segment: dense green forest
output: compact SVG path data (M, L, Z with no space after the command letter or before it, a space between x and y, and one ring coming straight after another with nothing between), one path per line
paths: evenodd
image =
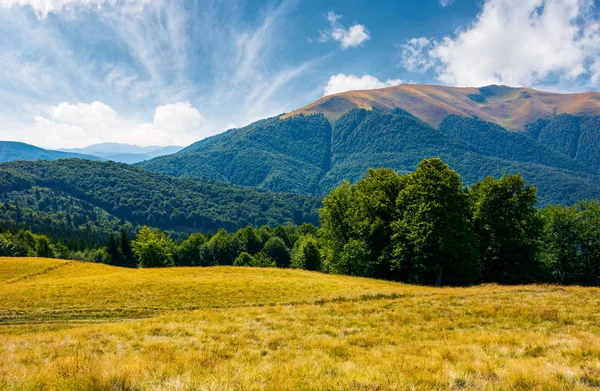
M600 178L597 167L581 159L564 153L540 139L508 132L499 126L472 118L450 116L436 129L404 110L373 110L353 109L332 124L321 114L306 116L301 115L286 119L272 118L201 141L176 154L141 163L147 169L178 177L211 178L273 190L320 195L324 195L344 180L349 180L355 184L370 167L388 167L402 173L413 171L423 158L440 157L460 173L465 183L472 184L490 175L496 177L508 172L521 173L526 180L537 185L540 204L574 204L580 199L600 198ZM589 125L590 133L600 135L600 126L591 119L580 120Z
M124 164L73 159L55 161L13 162L0 165L0 223L15 229L25 228L71 243L83 239L86 244L104 242L110 232L133 229L138 226L147 225L186 235L190 232L214 233L220 228L235 230L246 226L279 225L288 223L301 224L305 222L317 223L321 199L297 194L274 193L212 181L197 181L173 178Z
M592 117L579 117L566 114L562 114L551 120L540 120L526 127L526 134L532 138L565 155L597 171L600 170L600 116Z
M297 117L291 120L282 121L277 118L263 120L241 129L233 129L221 134L198 142L173 155L155 159L139 165L152 171L161 172L172 176L198 178L212 178L242 185L255 186L276 191L290 191L300 193L321 194L320 180L330 167L331 135L331 125L323 115Z
M63 244L25 230L4 229L0 237L0 255L58 257L93 261L128 267L210 266L219 265L295 268L432 285L470 285L485 282L505 284L518 284L538 282L599 286L600 282L600 202L583 201L571 207L551 205L539 210L536 187L526 182L520 174L505 175L497 179L489 177L465 187L459 174L438 158L422 160L415 171L403 175L387 168L372 169L356 184L345 181L326 196L320 211L320 229L313 224L246 227L231 232L221 228L213 234L193 233L181 240L157 228L143 227L134 235L125 229L108 235L105 247L73 250Z

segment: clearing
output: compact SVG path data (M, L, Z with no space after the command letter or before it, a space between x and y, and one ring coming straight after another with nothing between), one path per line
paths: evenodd
M204 268L124 269L90 263L30 258L0 258L0 390L414 390L451 389L530 390L597 389L600 385L600 288L487 285L469 288L434 288L292 270L224 267Z

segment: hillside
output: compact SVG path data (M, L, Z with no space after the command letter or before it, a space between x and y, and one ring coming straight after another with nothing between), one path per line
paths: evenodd
M283 119L302 114L322 113L330 120L334 121L354 108L370 109L374 108L387 109L400 108L407 111L436 128L448 114L479 118L485 121L494 123L510 130L522 131L526 125L541 119L551 119L558 114L570 114L580 116L600 116L600 93L560 94L546 92L525 88L515 88L494 85L480 88L459 88L430 85L402 85L382 89L346 92L325 97L302 108L284 115Z
M220 228L234 230L250 224L254 226L309 222L316 223L321 200L313 197L293 194L274 193L209 181L202 182L169 177L125 164L70 159L50 162L13 162L0 165L0 207L3 211L2 221L23 223L30 228L45 226L45 233L84 230L111 231L125 225L148 225L178 232L188 232L192 231L213 232Z
M65 389L91 390L194 389L220 390L247 389L257 390L428 389L498 390L559 389L592 390L599 384L600 320L597 309L598 288L531 286L506 287L491 285L469 288L427 288L359 278L336 276L293 270L222 267L131 270L93 264L57 260L0 258L0 389L60 390Z
M102 143L88 146L84 148L70 149L66 149L60 150L67 152L92 155L105 160L131 164L148 160L157 157L172 154L180 151L184 147L174 146L161 147L157 146L142 147L135 145L116 143Z
M103 160L100 157L84 154L60 151L48 150L40 148L27 144L18 142L6 141L0 141L0 163L4 162L21 160L25 161L44 160L53 160L70 158L74 158L94 160Z
M140 164L147 169L178 177L211 178L273 190L322 195L345 179L355 182L363 176L369 168L384 166L403 172L412 171L423 158L440 157L461 174L465 183L471 184L486 177L520 172L526 180L538 186L541 203L571 203L584 199L600 197L597 171L582 162L577 161L523 135L514 135L491 123L467 121L468 129L461 133L458 129L461 124L456 120L457 131L451 131L447 125L439 130L403 110L376 110L353 109L331 124L323 114L297 116L285 119L275 118L260 121L245 128L232 130L196 143L176 154L155 159ZM467 134L478 133L478 140L462 137Z
M600 170L600 116L592 117L578 117L566 115L560 115L551 120L540 120L526 127L526 134L540 143L544 144L558 152L592 168L597 171Z

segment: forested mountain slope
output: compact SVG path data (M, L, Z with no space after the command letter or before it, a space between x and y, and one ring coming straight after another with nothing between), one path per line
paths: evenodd
M44 226L44 232L57 231L97 230L107 232L124 225L148 225L178 232L213 232L222 227L232 231L250 224L255 226L310 222L317 223L320 199L306 195L274 193L211 181L205 182L174 178L124 164L73 159L55 161L13 162L0 165L0 210L5 221L22 223L28 227Z
M0 141L0 163L5 162L19 160L29 161L36 160L53 160L71 158L77 158L95 160L103 160L99 157L76 153L75 153L42 149L28 144L18 142L6 141Z
M324 194L319 181L330 168L331 142L332 126L324 116L319 115L301 116L287 120L272 118L260 121L241 129L233 129L221 134L198 142L173 155L158 158L140 164L145 168L177 177L212 178L243 185L256 186L276 191L285 191L314 194Z
M571 158L596 170L600 170L600 116L590 117L577 117L569 115L560 115L551 120L540 120L527 126L525 134L533 138L539 142Z
M280 191L289 191L319 195L324 194L343 180L358 181L370 167L389 167L401 172L413 171L421 159L439 156L462 175L465 182L469 184L490 175L497 176L507 173L521 173L525 179L538 187L541 203L573 203L582 199L600 197L597 173L583 164L522 135L512 135L493 124L468 121L457 125L457 130L450 134L450 122L446 122L442 132L403 110L352 109L332 124L321 114L306 116L300 115L286 119L272 118L201 141L174 155L158 158L141 164L150 170L170 175L197 178L213 178ZM482 131L476 138L470 138L465 135L477 131ZM506 143L504 151L501 142Z

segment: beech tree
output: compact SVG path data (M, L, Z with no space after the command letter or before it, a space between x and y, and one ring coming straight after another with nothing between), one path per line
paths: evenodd
M399 267L408 267L411 271L412 278L423 283L430 283L434 281L436 286L441 286L445 283L455 285L469 285L477 282L480 274L480 267L472 225L470 221L470 212L468 196L464 190L458 173L451 169L438 158L422 160L415 172L408 175L406 185L399 193L396 205L399 218L393 225L395 244L395 259Z
M489 177L482 181L475 184L472 188L471 195L473 202L473 219L475 230L479 243L479 249L482 262L482 276L484 281L509 284L528 283L537 280L540 274L538 259L539 247L539 240L542 228L542 223L540 215L536 207L537 203L537 194L534 185L527 185L520 174L506 175L497 180Z
M138 259L138 267L143 268L168 267L174 266L173 255L175 244L172 239L168 238L165 233L158 229L154 229L144 226L140 231L132 243L133 251Z

